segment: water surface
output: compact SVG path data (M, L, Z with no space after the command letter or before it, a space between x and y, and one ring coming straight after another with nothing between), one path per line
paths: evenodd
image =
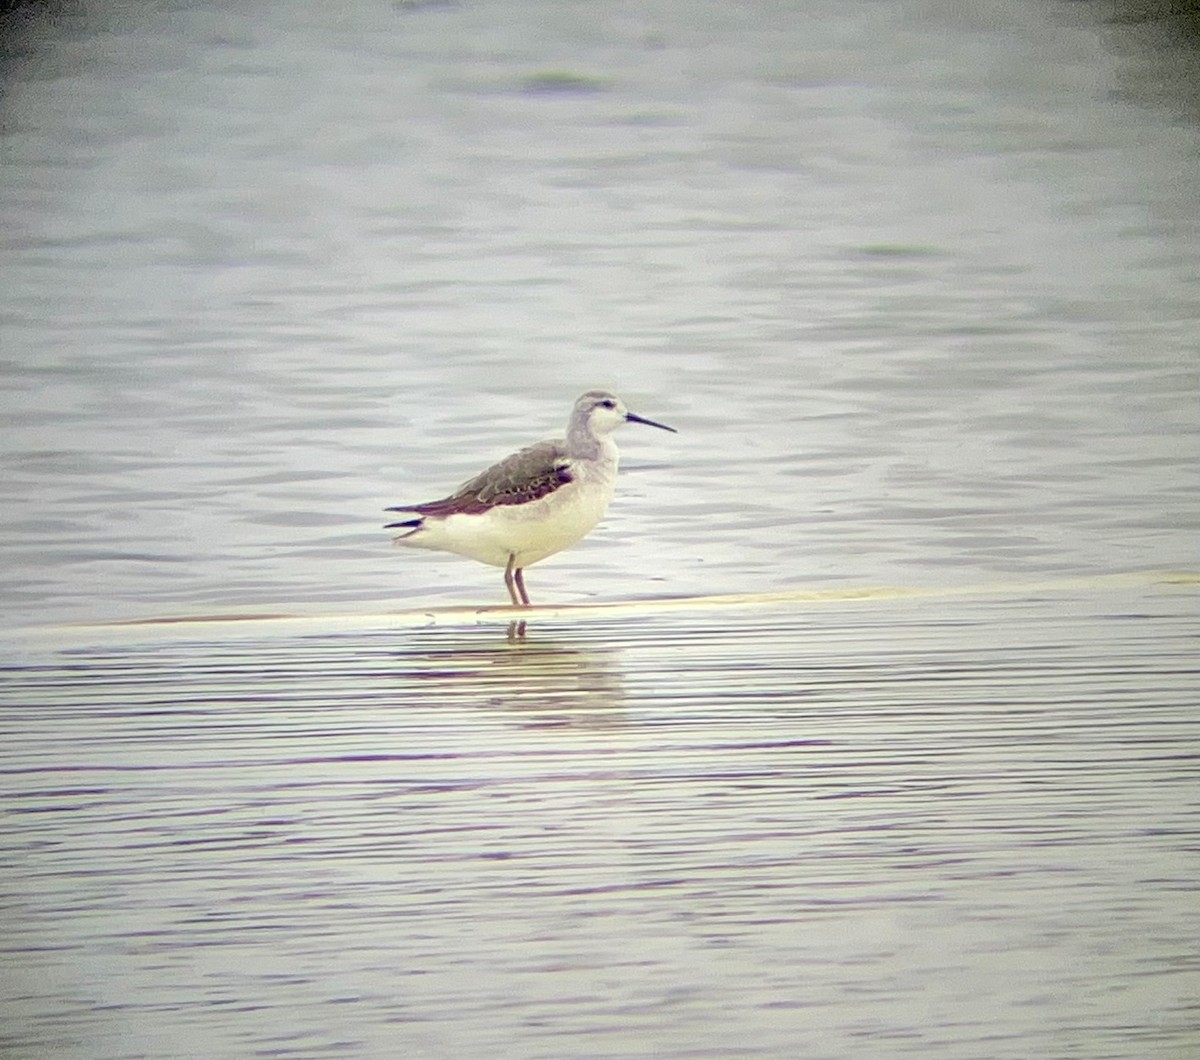
M1194 566L1200 510L1196 276L1200 274L1198 130L1174 108L1137 96L1152 62L1087 5L809 4L795 13L771 2L606 10L587 5L261 4L80 12L44 26L6 73L0 310L3 325L0 544L10 575L0 588L6 624L311 606L321 610L506 599L496 574L450 559L391 553L378 528L381 507L440 496L502 453L561 430L575 395L599 384L682 433L622 431L626 474L607 524L585 544L530 574L540 603L767 590L810 584L936 584Z
M359 3L148 4L64 9L11 47L3 69L0 270L0 627L3 944L0 1043L12 1057L678 1057L1165 1058L1192 1056L1197 1038L1197 805L1198 247L1194 55L1082 3L663 4L659 6ZM681 434L625 429L618 501L596 534L528 575L537 611L524 644L506 639L499 571L389 547L379 509L438 496L500 454L560 429L576 393L600 384Z
M1133 587L929 601L846 602L711 614L537 621L526 643L508 643L501 627L366 630L287 636L269 622L213 644L175 629L127 631L111 642L47 654L33 647L4 677L8 865L8 1044L15 1055L98 1056L850 1056L1185 1056L1194 1042L1198 761L1195 586L1164 581Z

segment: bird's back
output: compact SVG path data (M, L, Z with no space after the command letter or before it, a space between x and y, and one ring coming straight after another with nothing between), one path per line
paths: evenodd
M506 457L461 485L453 494L441 499L404 508L424 516L446 516L452 514L478 514L498 506L528 503L549 495L573 479L565 445L559 439L536 443Z

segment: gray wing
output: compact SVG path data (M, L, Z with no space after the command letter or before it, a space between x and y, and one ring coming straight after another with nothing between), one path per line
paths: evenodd
M546 496L574 480L561 443L546 441L523 449L503 459L464 484L452 495L443 499L393 510L412 511L424 516L446 516L452 514L477 514L495 506L527 503Z

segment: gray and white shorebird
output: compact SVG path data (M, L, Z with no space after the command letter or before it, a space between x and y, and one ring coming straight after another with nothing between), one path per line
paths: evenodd
M541 441L504 458L440 500L385 509L391 512L414 513L415 518L385 525L385 529L405 531L394 539L398 545L452 553L505 569L505 581L513 606L530 606L523 576L524 569L576 543L595 527L605 513L613 496L620 455L611 433L625 422L639 423L675 433L675 429L631 413L617 396L605 390L591 390L577 398L563 439Z

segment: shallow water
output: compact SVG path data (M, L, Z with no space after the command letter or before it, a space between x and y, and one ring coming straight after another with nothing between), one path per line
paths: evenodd
M773 4L668 6L652 12L486 5L248 4L240 15L202 4L62 17L7 67L1 204L11 220L0 257L3 342L0 513L4 624L303 607L331 610L506 599L497 573L452 559L390 552L379 527L384 506L438 497L505 451L560 431L576 394L601 384L682 433L624 430L625 473L609 520L586 543L530 573L535 602L760 591L814 583L927 584L1194 566L1199 519L1196 277L1200 272L1198 130L1173 107L1137 98L1158 52L1139 53L1087 5L1023 4L1001 10L881 2L859 10L821 2L784 16Z
M303 4L81 6L34 25L4 58L0 262L0 581L4 956L0 964L0 1049L15 1057L688 1057L1190 1057L1197 1037L1197 558L1198 141L1194 53L1086 4L598 6L593 5ZM437 496L499 454L560 429L575 394L600 384L681 434L625 429L618 501L596 534L528 575L537 610L525 643L508 640L500 573L455 559L393 551L379 526L383 506Z
M850 1056L1185 1056L1195 1040L1196 853L1200 734L1194 580L956 599L836 602L687 614L535 619L525 644L508 643L500 626L415 629L398 626L291 635L269 620L213 643L179 627L123 629L97 645L49 652L33 644L5 675L6 863L20 869L7 886L8 1045L13 1055L100 1056Z

